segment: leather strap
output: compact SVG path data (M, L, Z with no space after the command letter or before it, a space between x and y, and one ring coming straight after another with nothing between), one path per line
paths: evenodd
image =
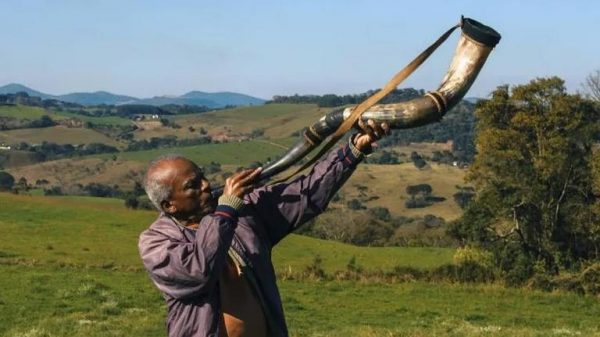
M457 28L462 27L462 18L461 22L447 31L441 36L431 45L400 71L381 89L353 109L351 114L338 128L316 155L314 156L293 173L273 183L274 184L285 181L289 179L310 166L330 149L358 120L363 113L378 102L393 90L419 67L451 34Z

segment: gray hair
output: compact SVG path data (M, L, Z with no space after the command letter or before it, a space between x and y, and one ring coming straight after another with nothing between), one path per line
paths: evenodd
M161 204L163 200L168 200L172 192L172 188L170 184L166 184L161 179L157 179L153 176L149 175L156 167L166 161L181 160L179 159L189 160L183 156L176 154L167 154L158 157L149 163L143 182L144 188L149 199L158 211L163 211Z

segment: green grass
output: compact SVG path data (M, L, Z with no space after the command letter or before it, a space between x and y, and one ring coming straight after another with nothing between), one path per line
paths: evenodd
M198 114L194 114L176 115L170 118L177 122L190 121L190 119L195 119L199 118L204 120L221 121L236 121L240 123L247 122L255 122L258 118L263 120L271 118L279 117L283 115L287 115L296 114L306 110L316 108L316 105L312 104L268 104L264 105L247 107L242 107L220 110Z
M319 109L315 104L266 104L268 105L235 108L197 114L180 115L167 117L182 127L180 129L166 128L167 127L149 130L139 130L134 133L136 139L147 139L153 137L163 137L167 135L172 135L182 138L198 137L198 132L189 132L188 127L193 127L196 131L203 127L212 137L223 133L235 137L243 134L247 135L257 129L263 129L265 137L272 139L287 138L293 133L303 129L315 122L330 109Z
M119 154L120 158L146 163L161 155L169 153L175 153L183 155L191 159L200 165L209 164L212 160L225 165L233 165L246 166L253 162L258 161L265 162L269 157L273 158L286 152L280 145L259 141L245 141L243 142L234 142L183 147L160 149L143 151L123 152Z
M155 212L125 210L121 200L84 197L49 197L16 195L0 193L0 276L0 336L14 337L105 336L164 336L165 305L161 296L151 283L139 260L136 243L138 235L155 217ZM569 336L600 336L600 302L597 298L561 293L546 293L524 289L511 289L496 285L478 285L436 284L420 282L392 283L337 281L283 281L279 283L291 335L298 337L358 336L362 337L385 336L494 336L498 337ZM356 256L358 264L368 269L387 269L396 265L405 265L429 268L449 262L452 251L447 249L403 248L361 248L292 235L274 249L275 269L304 268L318 253L322 258L326 272L343 269L351 256Z
M1 290L0 295L0 336L12 337L77 336L164 336L164 303L161 296L153 287L145 273L141 272L120 272L97 269L87 270L68 268L57 268L14 266L0 266L0 286Z
M152 211L131 211L124 208L122 200L118 199L83 197L52 197L17 195L0 193L0 226L3 232L3 239L0 245L0 256L6 256L14 260L36 261L43 265L62 265L104 267L111 266L122 270L141 269L137 250L137 237L156 217L157 213ZM273 252L275 264L282 270L289 267L298 270L311 263L317 254L322 257L325 270L330 273L344 269L351 257L355 256L358 263L368 269L390 269L397 265L402 265L427 268L451 262L452 250L437 248L363 248L291 234Z
M281 270L292 267L292 271L297 271L312 263L317 254L322 260L323 269L329 273L345 269L351 258L355 257L356 263L367 270L375 270L379 269L390 270L396 266L408 266L417 268L428 269L452 262L453 249L439 248L408 247L404 248L392 247L359 247L332 241L322 240L300 235L292 235L284 240L280 247L273 251L273 260L276 266Z
M0 117L8 117L18 119L26 119L33 120L41 118L44 115L48 115L47 111L40 107L25 106L21 105L12 106L0 105Z
M0 142L12 144L23 142L31 144L40 144L44 141L60 144L78 144L101 143L114 146L118 146L118 142L103 134L94 130L85 128L69 128L62 126L54 126L52 127L42 128L20 129L4 131L0 131Z
M296 337L313 336L357 336L361 337L382 336L515 336L600 336L597 318L600 314L600 301L571 294L552 294L486 285L462 285L415 283L381 284L377 283L365 284L351 282L279 281L280 289L291 335ZM66 336L165 336L164 323L166 309L163 300L144 272L125 272L102 269L53 268L20 266L0 266L0 316L0 336Z
M110 126L108 125L123 126L127 126L132 124L132 121L126 118L119 117L115 116L99 117L92 117L64 111L53 111L53 115L59 116L63 118L72 118L92 123L96 125L103 125Z
M600 332L597 318L600 313L600 302L593 298L584 298L570 294L550 294L518 289L509 289L488 285L460 285L416 283L384 284L361 284L346 282L282 282L281 287L292 333L298 336L505 336L599 336Z

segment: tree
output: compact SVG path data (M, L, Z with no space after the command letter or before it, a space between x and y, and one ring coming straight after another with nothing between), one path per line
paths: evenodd
M424 198L428 196L432 193L432 189L431 185L424 183L425 184L409 185L406 188L406 192L414 199L416 195L420 195Z
M26 191L29 188L28 185L27 179L25 177L21 177L17 182L17 183L12 186L16 188L18 188L17 189Z
M358 210L366 208L362 205L362 203L357 199L351 199L351 200L347 202L347 207L352 210Z
M411 157L410 157L414 164L418 169L420 169L426 166L427 164L425 160L415 151L414 151L412 152L411 153Z
M595 100L600 102L600 70L596 70L596 71L588 75L584 84L584 87L588 93L589 97Z
M595 198L592 189L592 172L591 167L593 136L598 127L599 110L593 103L577 95L568 94L560 78L535 79L528 84L513 87L503 86L494 91L491 99L478 105L476 112L478 120L476 139L477 153L466 179L475 186L476 198L468 205L463 217L451 226L450 233L463 241L474 242L495 251L498 264L509 274L517 268L525 274L533 272L532 265L542 262L546 272L557 274L559 267L576 267L581 260L599 258L600 241L590 234L598 231L599 221L594 219L593 208Z
M132 193L135 197L145 195L145 190L141 184L140 182L136 181L134 183L134 187Z
M10 190L13 186L14 185L15 181L14 177L10 174L6 172L0 171L0 191L3 190Z
M134 195L128 195L125 199L124 204L126 208L131 209L138 209L139 205L139 202L136 196Z

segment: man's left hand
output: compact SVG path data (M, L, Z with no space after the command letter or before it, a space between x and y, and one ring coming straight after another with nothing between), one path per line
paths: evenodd
M379 124L374 121L370 119L366 123L359 118L358 125L362 130L362 132L360 132L354 137L353 142L354 146L360 151L364 153L369 153L372 151L373 143L385 136L389 135L390 131L389 125L386 123L381 123Z

